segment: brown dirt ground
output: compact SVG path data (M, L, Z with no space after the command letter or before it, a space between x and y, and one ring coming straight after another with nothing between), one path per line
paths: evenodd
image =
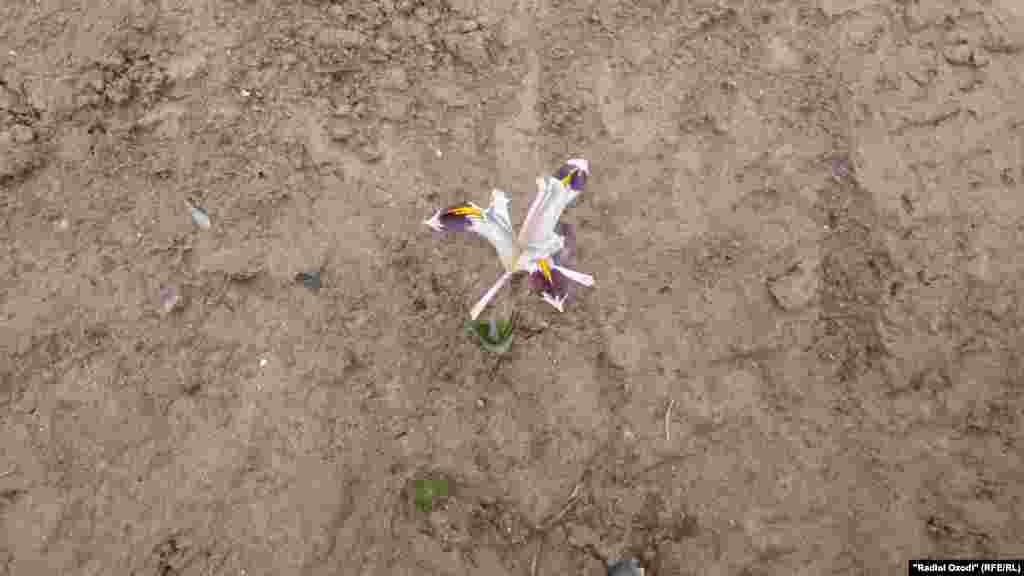
M1018 0L518 0L234 0L11 0L0 5L0 535L0 574L600 575L602 558L639 555L654 575L897 574L913 556L1024 556L1024 200L1024 5ZM518 284L501 295L490 313L523 312L525 330L500 366L461 332L469 308L500 272L489 247L477 240L437 241L420 222L436 207L464 199L486 202L492 186L508 190L517 221L535 191L534 179L574 154L589 157L595 170L585 197L565 217L578 228L579 266L598 280L560 315ZM433 514L418 513L409 499L413 480L449 477L455 491ZM297 272L322 269L325 286L316 294L293 281ZM181 308L163 316L157 293L166 286L182 292ZM191 223L185 199L207 208L214 225L205 231Z

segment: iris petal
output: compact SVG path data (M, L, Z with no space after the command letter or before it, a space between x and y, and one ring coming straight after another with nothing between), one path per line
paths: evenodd
M557 299L563 303L574 295L577 288L575 283L558 269L550 268L551 281L549 282L541 270L534 271L529 276L529 285L532 290L548 295L547 299ZM564 238L563 248L552 257L554 264L561 267L568 268L575 266L576 262L576 237L574 227L569 224L559 222L554 230Z
M569 187L579 192L583 192L584 190L588 174L588 171L582 169L578 166L566 163L559 168L556 174L556 178L563 180L572 173L572 177L569 181Z
M441 226L446 230L460 232L468 230L471 226L473 221L480 219L480 210L474 206L467 204L460 204L462 205L453 206L439 212L438 216L438 220Z

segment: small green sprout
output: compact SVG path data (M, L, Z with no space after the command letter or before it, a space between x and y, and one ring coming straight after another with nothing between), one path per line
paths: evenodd
M510 349L515 326L515 314L510 320L471 320L466 323L467 332L474 337L482 348L494 354L504 354Z
M433 510L437 500L449 497L449 484L447 480L438 480L422 479L416 481L415 488L415 502L417 509L425 513L429 513Z

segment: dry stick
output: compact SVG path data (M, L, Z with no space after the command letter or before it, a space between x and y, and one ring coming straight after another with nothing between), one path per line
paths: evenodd
M665 428L666 442L670 441L670 424L671 412L675 402L675 399L671 399L665 413Z
M575 502L582 484L582 481L577 483L571 493L566 503L556 515L549 520L542 523L542 526L550 526L558 522L569 510Z
M532 560L531 563L531 568L530 572L531 576L536 576L539 556L543 545L543 538L538 540L538 545Z
M17 466L13 466L10 470L6 471L7 472L0 473L0 478L3 478L12 474L14 474L17 469Z

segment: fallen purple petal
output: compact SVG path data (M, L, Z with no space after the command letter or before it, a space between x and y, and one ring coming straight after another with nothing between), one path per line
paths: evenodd
M832 173L834 177L840 179L848 177L851 173L851 167L848 161L844 160L836 160L832 162Z
M179 301L179 295L176 289L168 287L161 289L159 294L161 306L164 313L168 313L176 307Z

